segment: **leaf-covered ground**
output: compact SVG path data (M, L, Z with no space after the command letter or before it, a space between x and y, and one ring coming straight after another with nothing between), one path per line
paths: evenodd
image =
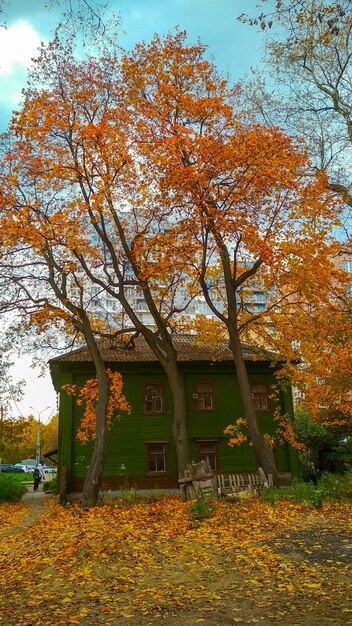
M159 502L129 506L105 505L85 512L75 506L63 509L49 497L41 504L27 503L0 505L0 624L6 626L31 626L73 624L92 626L101 624L143 626L167 624L171 626L202 624L206 626L248 625L252 624L294 626L345 626L352 625L352 504L325 505L321 510L281 502L274 508L257 498L242 504L218 503L212 517L199 522L190 515L190 504L171 497Z

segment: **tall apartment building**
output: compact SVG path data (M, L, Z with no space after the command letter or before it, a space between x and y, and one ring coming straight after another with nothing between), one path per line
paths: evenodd
M346 272L351 273L351 282L346 288L346 295L352 298L352 249L351 245L344 244L341 245L339 253L332 259L334 264L337 268Z

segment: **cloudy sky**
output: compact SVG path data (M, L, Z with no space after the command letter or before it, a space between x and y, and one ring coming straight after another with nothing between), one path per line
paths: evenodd
M122 31L118 44L124 48L131 49L139 40L149 41L155 33L164 34L178 26L182 30L186 30L191 41L195 41L199 37L201 41L209 46L208 53L220 71L229 75L235 82L250 71L251 66L256 66L260 61L262 40L257 30L241 24L236 19L239 14L247 10L250 4L255 5L254 0L185 0L112 0L110 4L113 10L120 15ZM48 42L60 17L59 9L45 10L48 0L7 0L2 17L6 22L6 29L0 28L0 130L5 131L12 111L19 106L22 88L26 86L26 71L41 42ZM45 409L43 417L49 416L56 409L56 400L49 376L39 377L38 370L31 368L29 359L20 359L14 369L13 376L27 379L25 399L18 406L18 411L25 415L33 412L35 416ZM72 0L73 6L76 0Z
M256 65L260 56L261 36L256 30L237 22L237 16L248 8L248 0L112 0L110 4L115 12L120 15L122 28L119 45L130 50L138 41L151 39L155 32L163 35L177 26L188 33L190 40L195 41L198 37L209 46L209 53L220 70L237 80L246 74L252 65ZM17 107L21 96L21 90L26 84L26 70L41 41L48 41L60 17L58 8L46 10L47 0L9 0L3 14L7 28L0 31L0 128L4 131L10 117L11 111ZM61 5L63 9L68 0L62 0Z

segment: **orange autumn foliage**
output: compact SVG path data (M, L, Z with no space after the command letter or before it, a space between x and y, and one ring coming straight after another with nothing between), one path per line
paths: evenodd
M84 510L75 503L63 508L47 496L44 504L0 504L0 568L6 572L6 582L0 593L2 621L8 626L28 626L45 622L46 626L62 624L106 624L110 621L118 626L172 624L234 624L278 623L282 626L293 626L299 613L301 623L317 624L317 614L324 624L348 625L351 603L345 586L350 576L350 561L347 548L351 534L351 507L349 501L324 503L321 508L281 500L274 506L257 497L240 503L213 501L208 503L208 515L203 519L196 519L197 501L183 502L174 497L151 499L136 498L132 490L116 501L107 499L102 506Z
M294 430L294 425L292 421L292 417L287 414L283 414L276 408L274 416L274 420L276 423L275 432L272 436L268 433L263 433L264 437L272 447L288 443L294 448L299 449L303 449L304 446L298 442ZM224 431L224 434L230 436L228 443L229 447L239 446L243 443L249 441L249 445L253 445L251 441L249 440L247 427L245 419L241 417L237 419L234 424L229 424Z
M64 288L70 279L79 292L78 301L87 312L90 302L84 278L114 299L126 294L132 283L153 296L150 308L163 332L185 328L175 296L178 286L184 288L190 299L211 283L219 302L217 326L201 316L192 326L213 342L225 331L234 330L238 339L277 350L288 363L287 371L295 381L301 374L292 362L298 358L292 341L300 341L302 354L316 357L315 381L326 369L331 344L326 344L336 323L328 297L334 276L328 257L335 249L330 230L338 221L338 205L327 191L324 172L315 178L304 176L309 163L305 146L276 128L266 128L252 122L241 106L241 84L231 87L205 58L205 45L189 45L184 32L162 38L155 36L150 44L139 44L119 60L115 55L80 62L52 46L42 50L37 82L26 91L23 107L12 119L11 144L1 180L2 232L5 247L21 242L54 267ZM254 314L247 305L254 292L253 278L269 296L266 311ZM316 327L322 320L330 325L318 338L324 359L311 347L317 338ZM43 315L33 316L41 328L46 328L47 308L43 308ZM77 302L64 302L70 306L70 321L75 314ZM348 357L339 346L339 357L345 363ZM337 400L339 386L328 388ZM119 276L130 275L128 287Z
M83 387L79 389L76 385L72 385L66 384L61 388L68 394L76 397L76 401L79 406L84 405L84 412L76 437L81 443L85 443L96 436L96 414L95 409L98 398L98 385L96 377L87 381ZM122 411L130 414L131 408L125 397L122 393L123 382L121 374L107 369L106 372L109 382L109 386L110 392L106 419L109 429L113 419L118 419L117 412Z
M306 401L317 407L317 384L319 379L331 382L324 387L339 411L342 403L351 412L351 397L344 392L344 372L350 372L350 323L342 321L343 313L338 304L343 295L343 279L330 260L340 247L333 237L333 227L338 225L342 204L328 188L325 171L314 177L305 175L311 169L307 151L300 140L290 138L280 130L252 123L241 106L241 84L232 89L203 58L204 46L187 46L183 33L162 39L156 35L151 44L140 44L123 59L124 78L133 95L134 105L140 116L140 127L159 139L143 143L144 155L156 177L164 204L173 210L174 222L167 232L167 238L174 234L173 248L181 259L187 249L185 261L188 274L201 285L207 302L229 332L235 332L243 341L272 349L279 354L285 374L295 383L311 387L311 393L306 393ZM199 333L216 341L218 334L217 325L200 317L193 325ZM267 295L265 311L252 311L249 304L257 288ZM168 246L164 246L163 254L159 254L160 276L172 261ZM332 338L339 328L347 349ZM304 359L306 367L299 367L299 361ZM164 236L162 232L157 235L160 243Z

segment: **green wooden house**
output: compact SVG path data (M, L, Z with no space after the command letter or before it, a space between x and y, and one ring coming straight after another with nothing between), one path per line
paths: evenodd
M159 363L143 339L139 336L131 349L127 349L120 344L103 348L103 356L107 366L122 373L124 384L123 391L132 408L130 415L122 414L112 425L109 435L109 444L102 489L117 489L127 485L142 489L178 489L178 475L175 445L172 437L173 403L166 377ZM231 352L225 344L215 354L206 345L189 336L176 338L179 365L184 377L187 395L189 441L192 458L195 462L208 457L214 472L224 474L254 472L258 465L254 448L247 443L231 448L223 429L243 415L241 401ZM59 451L58 466L67 468L67 493L81 492L94 443L81 444L75 437L83 411L74 398L61 389L64 384L83 386L87 379L94 377L94 370L87 349L83 348L50 360L50 368L54 387L60 395L59 422ZM256 406L259 426L262 431L271 434L275 433L274 410L278 402L285 413L292 413L291 393L282 391L276 405L270 397L270 390L275 381L274 370L268 354L256 348L244 347L244 354ZM276 463L282 482L288 482L295 471L295 455L286 443L275 448Z

